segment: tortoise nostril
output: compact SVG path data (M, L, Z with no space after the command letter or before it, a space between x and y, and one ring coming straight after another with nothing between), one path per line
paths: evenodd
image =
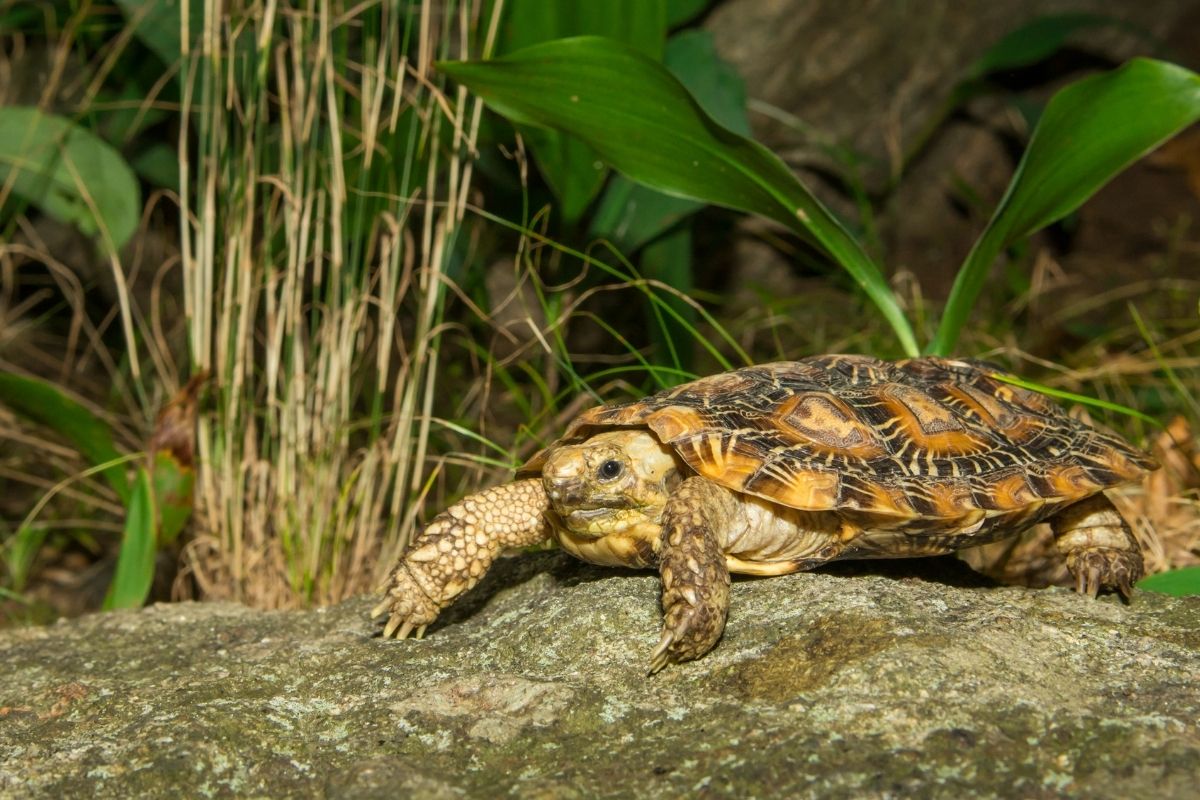
M555 504L570 504L579 502L585 494L585 482L575 475L559 476L543 475L543 481L547 494Z

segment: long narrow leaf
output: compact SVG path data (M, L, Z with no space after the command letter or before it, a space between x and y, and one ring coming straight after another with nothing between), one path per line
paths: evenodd
M1049 396L1129 416L1156 427L1162 427L1162 423L1150 416L1139 411L1117 403L1074 393L1058 389L1022 379L1012 375L1001 373L990 373L990 377L1014 385Z
M444 62L438 67L468 87L492 107L515 123L547 127L574 135L589 144L601 158L632 179L664 192L762 215L781 222L815 243L854 278L891 324L905 353L917 353L915 336L880 270L839 222L776 156L755 142L727 130L712 120L663 66L621 43L596 37L577 37L538 44L491 62Z
M1170 63L1138 58L1113 71L1083 79L1058 92L1047 105L1004 198L957 275L935 339L929 351L943 356L951 353L995 259L1006 246L1068 215L1122 170L1200 117L1200 75Z
M0 371L0 401L25 418L50 428L65 438L94 466L122 459L114 444L109 427L84 407L51 384L40 380ZM124 504L129 497L129 487L123 463L117 463L102 470L103 476Z
M153 580L157 545L156 518L154 495L150 477L145 469L139 469L138 476L127 507L127 516L116 571L103 605L104 609L127 608L137 608L143 605L149 593Z

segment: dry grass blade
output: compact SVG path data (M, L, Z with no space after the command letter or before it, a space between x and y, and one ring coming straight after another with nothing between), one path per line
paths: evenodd
M435 397L444 285L441 275L460 227L471 168L457 153L473 151L480 110L461 94L447 98L424 72L432 52L470 53L477 33L468 22L477 20L490 39L495 21L475 2L444 7L316 2L309 13L281 6L274 14L255 13L250 4L207 1L202 53L185 65L190 79L184 96L200 152L189 160L202 166L184 196L190 225L183 250L194 364L214 373L216 408L200 426L197 489L199 531L187 554L187 573L204 595L276 608L330 602L374 587L379 566L406 543L415 522ZM455 145L449 154L436 143L447 125ZM252 70L233 53L252 53Z

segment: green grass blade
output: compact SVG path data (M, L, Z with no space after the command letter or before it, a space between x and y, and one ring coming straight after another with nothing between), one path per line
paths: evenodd
M1143 340L1147 346L1158 367L1166 376L1173 389L1191 411L1194 417L1200 421L1200 404L1192 391L1183 382L1175 371L1163 356L1153 336L1136 307L1133 303L1128 303L1127 307Z
M104 609L137 608L144 604L153 582L157 544L156 519L154 495L150 477L144 469L140 468L128 506L123 536L115 574L103 604Z
M0 560L8 573L8 585L17 593L24 591L35 560L49 532L48 528L42 526L22 525L4 544L3 552L0 552Z
M1125 168L1200 117L1200 75L1166 62L1137 58L1118 69L1075 82L1057 93L1047 105L1006 193L985 230L959 270L930 353L951 355L967 318L980 293L993 262L1005 247L1066 216Z
M65 438L94 466L117 461L101 470L103 476L124 504L129 498L129 487L121 456L114 445L110 429L92 413L51 384L44 381L0 371L0 401L25 418L50 428Z
M781 222L821 248L831 259L849 273L891 324L905 353L918 353L915 336L880 270L851 235L779 159L756 142L725 129L705 113L682 86L662 65L625 45L597 37L577 37L531 46L504 58L486 62L442 62L438 67L472 90L493 108L514 123L547 127L573 135L587 143L603 159L631 179L670 194L758 214Z
M693 267L693 245L692 226L689 224L658 238L646 246L641 253L639 266L642 275L676 289L688 296L694 290ZM687 327L666 317L654 303L649 304L650 314L653 318L649 327L655 362L661 365L667 365L690 371L694 360L689 331L693 331L696 318L694 309L677 296L669 295L662 299L673 309L675 316L687 321Z
M481 218L522 234L531 240L588 264L619 280L634 282L636 277L631 274L624 272L605 262L562 244L532 228L516 223L474 206L471 210ZM639 281L639 288L656 308L686 328L690 335L707 351L723 370L729 370L734 368L710 339L688 323L661 295L670 293ZM734 353L743 366L755 363L728 331L698 302L691 306L695 312ZM558 363L573 380L582 381L570 366L569 360L559 357ZM547 298L538 294L547 318L552 320L556 317L547 304ZM619 252L612 251L617 260L623 259ZM686 296L680 295L679 299L686 301Z
M1163 427L1161 422L1139 411L1117 403L1061 390L1046 386L1004 373L993 372L988 374L997 380L1046 395L1073 402L1136 418L1155 427Z

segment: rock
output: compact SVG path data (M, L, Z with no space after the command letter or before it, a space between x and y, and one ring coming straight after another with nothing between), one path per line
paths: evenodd
M803 121L801 126L762 114L752 114L755 136L790 163L832 165L821 144L833 142L853 149L863 160L860 176L873 189L882 184L896 166L895 160L941 112L952 91L987 50L1010 33L1038 19L1065 14L1091 14L1114 23L1076 32L1070 39L1117 62L1136 55L1152 55L1153 41L1172 41L1172 59L1194 68L1198 55L1194 33L1198 10L1193 0L1008 0L1002 3L965 3L954 0L924 0L920 3L868 0L723 0L706 19L705 27L712 32L720 55L734 65L745 80L749 96Z
M160 605L138 612L98 614L53 626L0 632L0 658L9 670L0 687L0 797L256 796L349 797L853 796L1193 797L1200 760L1200 601L1140 592L1129 607L1110 597L1095 601L1061 591L990 586L970 573L948 572L945 560L849 564L822 572L734 583L731 623L716 650L702 660L645 677L659 622L656 576L588 567L555 552L507 559L421 641L384 641L366 617L372 597L313 612L261 612L225 603Z

